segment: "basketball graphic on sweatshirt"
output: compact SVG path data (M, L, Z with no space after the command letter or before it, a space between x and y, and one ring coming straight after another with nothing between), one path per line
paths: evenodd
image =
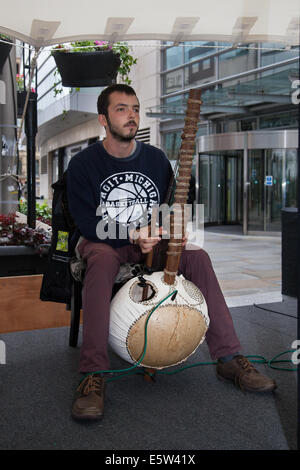
M100 203L102 215L102 219L110 223L113 221L118 224L125 226L142 224L141 225L147 224L151 220L152 207L159 204L159 192L157 187L149 177L139 172L121 172L113 175L103 181L100 187Z

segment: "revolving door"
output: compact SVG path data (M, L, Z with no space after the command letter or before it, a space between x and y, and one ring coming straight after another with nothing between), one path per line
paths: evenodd
M295 207L297 195L297 143L298 135L296 130L287 130L283 131L267 131L244 132L228 134L219 134L200 137L197 142L198 158L196 172L196 195L198 203L204 204L204 223L209 224L234 224L242 226L244 234L279 234L281 230L281 208L286 207Z

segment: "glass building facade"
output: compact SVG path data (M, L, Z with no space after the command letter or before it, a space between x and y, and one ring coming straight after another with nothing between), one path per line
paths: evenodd
M281 208L296 206L298 110L291 98L293 86L299 78L299 47L287 48L280 44L259 44L235 45L212 42L198 42L179 45L166 44L162 51L161 82L162 86L161 105L155 109L148 109L148 116L160 116L160 129L163 147L170 161L176 159L179 153L186 104L189 88L202 87L202 103L193 170L196 181L196 198L198 203L204 203L206 224L240 224L243 228L243 233L281 232Z

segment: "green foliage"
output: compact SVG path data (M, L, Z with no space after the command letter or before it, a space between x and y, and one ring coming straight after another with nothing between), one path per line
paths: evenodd
M121 43L117 42L119 43L115 43L112 47L113 51L119 54L121 62L121 64L118 70L118 71L121 76L123 82L129 85L131 84L131 81L128 76L130 72L132 66L136 64L137 63L137 59L133 57L130 53L129 45Z
M45 221L45 223L51 223L52 215L52 209L48 206L46 202L39 203L41 202L36 201L36 217L42 221ZM19 203L19 212L23 213L23 214L27 215L27 201L20 200Z
M23 91L24 89L24 78L23 74L16 74L16 85L17 91Z
M0 35L0 39L6 41L10 42L11 40L11 38L10 37L6 35L1 33Z
M98 49L96 48L95 47L95 42L93 41L76 41L72 43L71 42L72 49L68 51L71 52L92 52ZM104 48L104 50L108 48L104 47L101 47L102 51Z

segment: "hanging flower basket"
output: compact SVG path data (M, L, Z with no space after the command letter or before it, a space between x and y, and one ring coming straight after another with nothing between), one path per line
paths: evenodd
M100 51L86 52L75 52L53 51L52 54L55 60L57 67L62 79L62 85L68 87L88 87L107 86L116 82L116 78L121 61L119 55L110 50L98 50Z
M4 65L9 55L12 45L8 43L0 42L0 72L1 74Z

